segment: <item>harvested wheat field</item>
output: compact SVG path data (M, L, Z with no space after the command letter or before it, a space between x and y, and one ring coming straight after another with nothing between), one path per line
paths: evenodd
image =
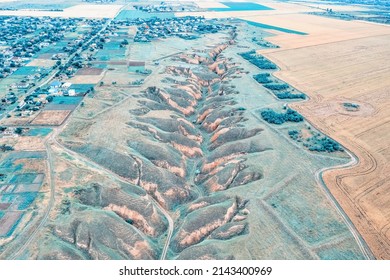
M390 259L390 171L390 144L388 137L390 130L390 66L387 62L390 57L390 27L364 22L345 21L300 14L290 14L269 18L262 16L249 18L251 20L271 24L276 22L283 27L296 29L310 34L303 36L284 34L268 38L273 43L279 45L281 49L274 49L260 52L277 64L281 69L276 76L309 95L310 100L302 103L296 103L291 106L302 114L318 128L341 143L358 157L355 166L338 170L329 170L324 173L324 181L341 206L353 222L378 259ZM354 106L353 110L349 109L350 104Z

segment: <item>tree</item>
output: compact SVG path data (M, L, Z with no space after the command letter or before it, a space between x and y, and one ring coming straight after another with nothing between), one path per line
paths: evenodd
M4 144L0 146L0 150L3 152L9 151L13 151L14 149L13 147L5 144Z
M23 129L19 127L17 128L16 128L14 132L19 135L21 135L23 133Z

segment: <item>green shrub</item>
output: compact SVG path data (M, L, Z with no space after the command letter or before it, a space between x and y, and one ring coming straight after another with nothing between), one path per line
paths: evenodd
M266 121L269 123L276 124L282 124L285 122L299 122L303 121L303 116L301 115L297 112L289 108L288 108L286 112L287 113L278 113L271 109L266 109L261 112L261 117Z

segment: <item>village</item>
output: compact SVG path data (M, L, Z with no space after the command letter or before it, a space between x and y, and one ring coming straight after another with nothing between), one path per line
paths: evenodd
M31 18L2 17L0 20L6 28L1 30L0 67L0 88L1 92L0 111L0 119L8 119L27 118L32 115L36 114L48 104L60 96L64 97L83 96L91 90L91 86L81 86L68 81L80 69L88 66L88 61L92 60L92 54L103 48L104 44L112 33L108 27L104 34L98 33L106 25L106 20L88 19ZM9 136L10 130L5 130L1 133ZM13 136L19 136L15 132Z
M200 35L210 33L216 33L222 30L224 30L230 27L229 25L225 25L215 20L211 21L201 17L188 16L188 17L157 18L155 17L146 19L142 18L138 18L127 23L133 25L137 25L137 32L134 38L134 42L150 42L156 39L162 38L166 38L174 36L188 40L193 40L199 38Z
M19 124L28 125L34 125L33 117L38 115L43 110L48 110L62 106L72 110L82 103L82 98L87 94L95 91L95 86L104 84L95 78L88 82L88 76L100 77L105 70L105 63L111 53L120 51L121 57L127 65L129 73L139 74L139 78L129 82L130 86L139 86L143 84L144 76L151 75L151 70L147 69L144 61L126 61L125 54L130 42L147 43L152 41L175 36L187 40L193 40L204 34L218 32L230 27L216 20L211 21L201 17L191 17L178 18L138 18L130 20L118 20L112 21L108 24L107 20L82 19L34 18L27 17L17 21L15 17L1 17L0 22L9 28L0 30L3 39L0 51L0 87L1 91L0 114L0 119L6 119L5 123L12 126ZM132 36L122 33L130 26L136 26L136 33ZM0 131L0 135L12 136L16 137L20 135L12 130ZM85 77L78 79L73 83L74 77ZM70 102L73 106L66 106ZM100 62L103 67L97 66ZM48 125L53 125L49 120Z

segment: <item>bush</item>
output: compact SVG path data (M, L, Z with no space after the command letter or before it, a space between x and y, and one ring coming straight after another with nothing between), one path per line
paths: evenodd
M277 113L270 109L267 109L261 112L261 116L263 119L269 123L276 124L282 124L285 122L284 115L284 114Z
M294 140L298 140L298 137L299 139L301 135L299 131L297 130L289 130L288 133L291 139L292 138Z
M297 112L289 108L288 108L286 113L284 114L285 118L286 121L295 122L300 122L304 120L303 116L301 115Z
M274 91L274 90L278 91L279 90L284 90L289 88L289 85L284 83L282 84L267 84L263 86L266 87L266 88Z
M23 133L23 129L19 127L15 129L14 132L19 135L21 135Z
M324 152L328 152L343 151L342 147L335 141L325 136L323 137L313 137L311 142L312 142L310 146L309 144L309 150L311 151Z
M288 108L286 112L287 113L278 113L274 111L271 109L266 109L261 112L261 117L266 121L269 123L276 124L282 124L285 122L299 122L303 121L303 116L301 115L297 112L289 108Z
M15 149L13 148L14 147L4 144L0 146L0 150L3 152L12 151Z
M263 84L272 83L272 80L269 79L270 75L269 73L263 73L255 75L253 77L258 83Z
M254 50L247 52L238 54L240 55L245 59L259 68L262 69L266 70L271 69L277 69L276 65L264 57L255 53L257 52Z

